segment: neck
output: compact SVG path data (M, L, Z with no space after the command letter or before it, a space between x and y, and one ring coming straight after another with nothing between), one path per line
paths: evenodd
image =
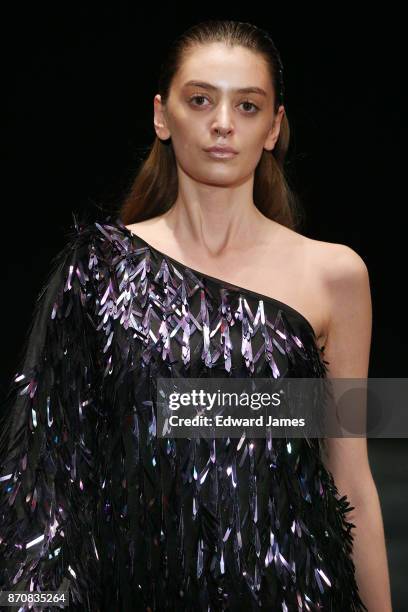
M262 241L268 230L268 238L270 239L270 224L274 222L266 218L257 208L250 197L243 193L239 193L236 197L228 190L224 190L224 194L218 191L216 196L212 195L204 198L192 197L187 198L180 194L172 207L163 217L173 236L184 245L189 245L213 257L219 257L228 252L238 249L242 250L249 246L253 246L255 240Z

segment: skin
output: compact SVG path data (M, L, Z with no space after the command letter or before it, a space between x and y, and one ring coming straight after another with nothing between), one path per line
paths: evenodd
M309 239L262 216L253 202L254 172L264 149L272 150L276 144L285 110L282 106L274 113L274 90L267 67L261 56L243 47L230 48L220 42L196 47L188 53L173 81L167 103L163 103L159 94L154 97L154 125L157 136L164 141L171 137L176 159L179 189L178 196L170 211L153 219L129 225L129 229L163 252L191 268L251 290L274 297L303 313L314 328L318 345L325 345L325 359L330 363L328 378L367 378L371 343L372 309L368 270L360 256L348 246ZM346 494L354 508L347 518L355 524L353 557L361 597L370 612L388 612L392 609L382 516L378 495L369 464L366 438L329 438L327 442L326 466L331 472L341 495ZM216 144L232 145L239 153L232 159L213 159L202 149ZM260 87L266 93L238 93L233 90L250 86ZM215 88L184 85L191 80L212 84Z

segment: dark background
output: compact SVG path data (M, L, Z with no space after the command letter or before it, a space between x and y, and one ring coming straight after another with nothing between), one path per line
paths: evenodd
M3 100L6 104L3 138L5 159L2 236L3 258L3 290L2 295L3 347L0 391L4 393L28 328L36 297L49 267L51 259L62 246L74 211L116 210L147 146L153 141L153 102L159 65L168 44L190 24L209 18L227 18L250 22L269 30L281 54L285 70L286 108L293 134L287 169L306 209L307 223L303 233L319 240L347 244L365 260L370 276L373 305L373 333L369 377L407 377L406 270L407 226L403 219L407 200L402 185L406 160L402 126L407 106L403 91L406 64L404 20L388 5L357 16L355 5L332 6L330 14L299 13L296 5L285 15L279 6L267 5L264 10L240 12L232 8L185 13L175 4L159 6L152 16L122 4L95 5L85 2L80 5L66 4L56 8L18 5L3 15ZM369 444L370 460L382 502L395 611L408 609L408 588L406 578L408 548L407 517L408 444L406 439L370 439Z

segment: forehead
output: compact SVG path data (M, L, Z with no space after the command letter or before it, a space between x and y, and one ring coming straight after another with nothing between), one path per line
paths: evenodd
M222 43L213 43L197 46L187 52L174 80L176 85L181 88L190 80L209 82L221 89L236 89L251 86L257 86L267 91L271 90L270 78L267 65L263 57L258 53L240 46L229 47Z

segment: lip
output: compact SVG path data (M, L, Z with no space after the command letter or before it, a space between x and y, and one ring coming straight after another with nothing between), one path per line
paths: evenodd
M218 147L214 146L216 147L211 147L204 150L213 158L218 159L229 159L234 157L238 154L235 150L230 147Z
M223 146L213 146L211 147L207 148L204 150L208 152L221 153L226 153L237 154L237 151L231 147Z
M208 154L212 157L218 159L228 159L232 158L236 156L236 153L221 151L207 151Z

